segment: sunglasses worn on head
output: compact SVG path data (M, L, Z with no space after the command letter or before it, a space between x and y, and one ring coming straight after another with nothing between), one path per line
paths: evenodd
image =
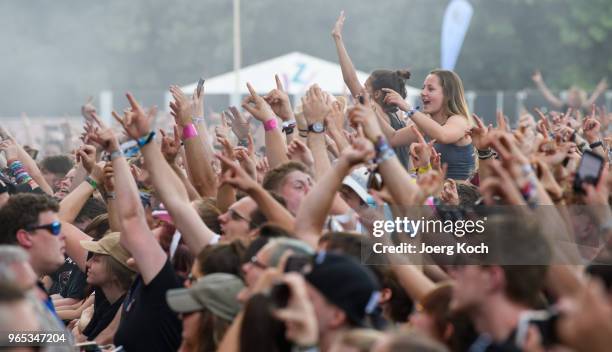
M53 234L54 236L58 236L61 232L61 222L57 221L55 221L49 224L34 226L30 226L26 227L27 232L28 231L34 231L39 229L43 229L47 230Z

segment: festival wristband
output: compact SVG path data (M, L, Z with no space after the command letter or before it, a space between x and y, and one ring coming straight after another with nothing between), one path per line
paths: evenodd
M185 140L198 136L198 132L193 123L192 124L188 124L183 127L182 134L183 140Z
M601 141L597 141L593 143L592 143L589 145L590 149L594 149L598 147L603 146L603 142Z
M277 128L277 119L276 121L275 117L264 122L264 129L266 132L271 131Z
M193 119L192 117L192 122L195 124L205 123L205 118L203 117L194 117Z
M156 133L154 132L156 131L151 131L150 133L145 136L142 137L137 140L137 143L140 148L144 147L146 145L152 141Z
M98 188L98 184L94 179L89 176L87 176L85 180L85 181L91 185L94 190L96 190Z
M121 149L111 152L110 155L109 160L112 161L120 157L123 157L124 155Z

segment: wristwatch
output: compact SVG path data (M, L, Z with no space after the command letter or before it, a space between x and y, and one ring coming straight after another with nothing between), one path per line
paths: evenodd
M308 126L308 131L316 133L321 133L325 132L325 126L323 122L316 122Z
M293 133L296 126L296 122L294 121L284 121L282 125L282 132L283 132L287 135L291 134Z

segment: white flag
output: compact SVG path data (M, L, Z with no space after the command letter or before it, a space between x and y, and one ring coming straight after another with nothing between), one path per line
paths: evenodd
M453 70L455 66L468 28L470 23L473 12L473 6L466 0L452 0L447 8L443 19L441 45L441 68L448 70Z

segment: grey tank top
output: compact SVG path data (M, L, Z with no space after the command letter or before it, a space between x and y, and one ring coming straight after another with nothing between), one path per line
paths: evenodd
M469 144L464 146L457 146L453 144L447 144L435 143L434 146L437 152L441 154L441 160L442 164L446 163L448 165L447 176L445 177L457 180L467 180L472 174L475 168L475 151L473 145Z

